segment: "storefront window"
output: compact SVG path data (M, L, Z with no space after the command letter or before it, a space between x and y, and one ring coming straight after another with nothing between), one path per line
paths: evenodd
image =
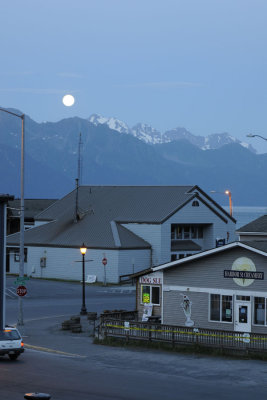
M150 304L159 305L160 303L160 287L158 286L146 286L142 285L141 294L142 292L142 303L145 304Z
M210 320L215 321L220 321L220 295L216 294L211 294L210 297Z
M232 322L232 296L230 296L222 295L222 321L231 322Z
M254 324L261 325L265 325L265 298L261 297L254 297Z
M232 296L223 295L217 294L211 294L210 297L210 321L228 322L232 322Z
M160 294L160 288L155 286L151 288L152 290L152 304L160 304L160 298L159 300Z
M142 303L150 303L150 286L142 286Z

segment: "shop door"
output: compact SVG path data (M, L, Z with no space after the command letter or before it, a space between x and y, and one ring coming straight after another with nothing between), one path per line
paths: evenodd
M251 332L251 302L237 301L235 303L235 331L246 332Z

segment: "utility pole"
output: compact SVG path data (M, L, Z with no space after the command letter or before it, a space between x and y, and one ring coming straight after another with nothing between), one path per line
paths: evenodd
M6 275L6 205L9 200L13 200L15 196L4 195L0 195L0 299L1 303L0 308L0 330L5 329L5 297Z

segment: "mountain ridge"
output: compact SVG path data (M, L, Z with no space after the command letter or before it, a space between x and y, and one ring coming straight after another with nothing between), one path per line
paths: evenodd
M226 189L231 190L234 205L264 205L267 197L267 187L261 183L266 181L265 174L267 167L267 154L256 154L236 142L225 145L217 149L210 149L204 150L184 139L163 143L149 144L130 134L126 134L109 128L106 123L95 125L86 119L77 117L67 118L57 122L50 122L38 123L26 115L25 122L25 197L32 198L44 197L49 198L61 197L75 188L75 180L78 174L78 147L80 132L82 136L82 175L81 184L94 185L198 185L208 193L212 190L222 192ZM0 113L0 146L1 192L19 196L20 147L21 125L19 119L15 118L4 113ZM220 203L227 205L227 196L221 196Z
M113 117L110 118L102 116L98 114L92 114L87 120L96 126L101 125L107 125L110 129L133 136L145 142L145 143L154 144L166 143L184 139L195 145L203 150L219 148L227 144L233 143L237 143L250 150L251 151L256 153L256 150L250 144L243 142L229 134L227 132L210 134L206 136L198 136L194 135L185 128L179 127L166 131L162 133L151 126L143 123L137 123L131 128L124 122Z

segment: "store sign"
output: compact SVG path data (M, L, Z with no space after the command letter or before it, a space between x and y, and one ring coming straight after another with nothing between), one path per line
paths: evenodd
M159 277L142 276L141 278L140 276L140 283L145 284L162 284L162 279Z
M253 261L250 259L246 257L239 257L233 262L231 270L224 270L224 278L232 278L235 283L240 286L245 287L251 285L254 281L255 280L264 280L264 272L260 272L256 271L256 267Z
M228 270L224 270L224 278L230 278L247 279L264 280L264 272L260 272L244 271L238 271Z

